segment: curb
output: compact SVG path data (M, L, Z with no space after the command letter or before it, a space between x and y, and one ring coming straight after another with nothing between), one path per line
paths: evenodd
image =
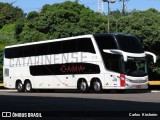
M16 92L18 90L12 89L7 89L3 88L5 89L0 89L0 92Z
M2 83L0 83L0 89L5 89L4 86L4 84Z
M0 87L4 87L4 84L2 83L0 83Z
M159 93L160 91L160 90L153 90L150 92L155 93Z

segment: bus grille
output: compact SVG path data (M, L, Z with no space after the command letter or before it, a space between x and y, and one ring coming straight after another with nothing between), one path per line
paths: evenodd
M146 83L148 81L146 80L129 80L129 82L134 83Z

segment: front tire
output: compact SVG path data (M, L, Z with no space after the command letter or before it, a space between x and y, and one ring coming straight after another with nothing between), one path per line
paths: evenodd
M27 81L25 84L25 91L28 92L32 92L32 86L31 82Z
M16 87L18 92L24 92L24 86L20 80L19 82L18 82Z

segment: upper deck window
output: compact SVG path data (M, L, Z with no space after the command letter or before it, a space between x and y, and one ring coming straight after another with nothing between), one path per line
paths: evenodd
M100 50L107 49L117 49L117 45L114 38L111 36L103 35L101 36L95 36L96 41Z
M116 35L116 38L118 43L119 49L125 51L125 52L136 53L144 53L144 51L142 47L142 45L137 37L133 36L121 35Z
M38 56L42 55L59 54L67 53L78 52L86 52L95 54L95 50L93 44L91 40L91 38L77 38L79 39L74 39L61 41L51 42L46 43L42 43L30 45L23 46L10 48L6 48L5 51L5 58L16 58L25 57Z

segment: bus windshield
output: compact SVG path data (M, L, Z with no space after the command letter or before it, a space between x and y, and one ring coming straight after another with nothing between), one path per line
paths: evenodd
M125 74L129 76L140 77L146 76L147 74L147 64L146 60L127 60L129 61L125 62L124 67L125 65Z

